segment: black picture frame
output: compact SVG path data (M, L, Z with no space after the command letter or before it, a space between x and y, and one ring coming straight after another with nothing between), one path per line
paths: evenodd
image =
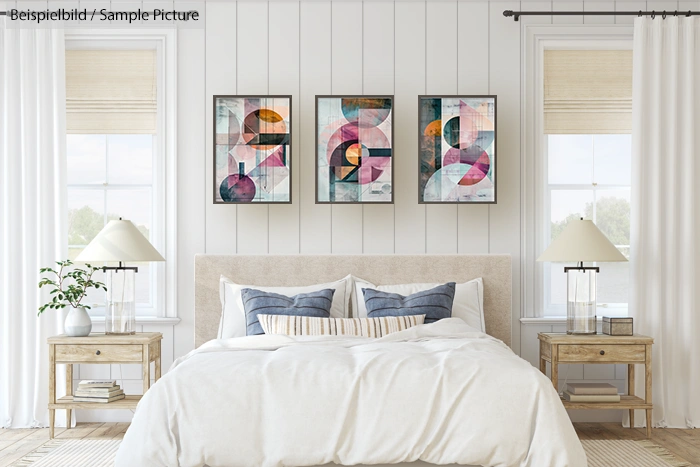
M498 133L497 128L498 124L497 113L497 95L460 95L419 95L417 102L418 126L417 130L418 166L418 204L434 204L479 205L484 205L497 204L497 181L498 183L497 168L498 164L497 157L497 139ZM445 99L443 98L462 99L492 99L494 112L494 144L493 159L492 163L493 167L493 199L481 201L476 200L464 201L425 201L422 197L424 188L421 178L422 174L422 143L421 139L423 131L421 117L421 101L424 99Z
M293 157L293 102L292 95L224 95L218 94L213 96L212 121L212 141L213 145L212 152L212 160L213 204L236 205L277 205L292 204L293 200L293 168L294 164ZM285 201L252 201L248 202L240 201L228 201L218 200L218 196L219 184L217 178L216 168L217 160L216 128L217 110L217 101L221 99L233 99L287 99L289 103L289 125L288 130L289 138L288 142L289 152L288 160L289 174L289 200Z
M344 94L340 95L315 95L315 146L314 150L315 166L315 204L364 205L389 205L394 204L395 184L394 155L394 126L395 104L394 95L353 95ZM319 111L319 99L329 99L330 98L340 99L349 98L388 99L391 101L391 136L390 140L391 150L391 201L319 201L319 158L318 154L320 130L318 109Z

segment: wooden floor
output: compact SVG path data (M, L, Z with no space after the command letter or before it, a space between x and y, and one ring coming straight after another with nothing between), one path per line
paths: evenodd
M8 430L0 429L0 467L6 467L48 441L48 429L28 429ZM689 462L694 467L700 467L700 429L692 430L670 429L654 429L652 435L652 441L667 449L680 459ZM62 428L56 428L56 439L82 438L101 439L121 439L129 425L128 423L81 423L69 430ZM615 423L574 423L576 430L581 439L645 439L645 434L643 429L632 430L624 428Z

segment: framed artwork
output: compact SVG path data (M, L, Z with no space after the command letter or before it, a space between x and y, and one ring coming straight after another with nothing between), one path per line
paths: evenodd
M393 96L316 96L316 203L393 203Z
M496 95L486 95L482 96L418 96L419 122L418 134L419 142L419 203L455 203L490 204L496 203Z
M291 96L261 96L215 95L213 104L214 132L214 203L254 203L264 204L291 203L291 124L292 102Z

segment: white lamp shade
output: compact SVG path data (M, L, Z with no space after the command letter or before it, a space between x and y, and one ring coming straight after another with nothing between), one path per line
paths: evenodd
M561 234L554 240L537 261L558 262L623 262L628 260L590 220L574 220L569 223Z
M113 220L108 223L77 257L75 261L86 262L139 262L166 261L130 220Z

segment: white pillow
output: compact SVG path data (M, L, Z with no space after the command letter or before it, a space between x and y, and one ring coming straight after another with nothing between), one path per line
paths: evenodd
M268 287L253 285L245 285L237 284L222 275L220 279L220 298L222 306L222 315L219 328L218 338L223 339L234 337L242 337L246 335L246 322L244 309L241 296L241 290L245 288L252 288L266 292L270 292L292 297L300 293L305 293L328 289L335 289L330 311L331 318L347 318L349 314L348 303L352 288L352 276L348 275L344 278L333 282L308 286L286 287Z
M485 324L483 306L483 286L482 277L456 285L452 313L452 317L460 318L471 326L485 333ZM367 310L365 306L362 288L370 288L389 293L396 293L404 296L430 289L443 284L439 283L423 283L388 285L377 286L360 278L353 276L354 292L352 296L353 318L367 318Z

